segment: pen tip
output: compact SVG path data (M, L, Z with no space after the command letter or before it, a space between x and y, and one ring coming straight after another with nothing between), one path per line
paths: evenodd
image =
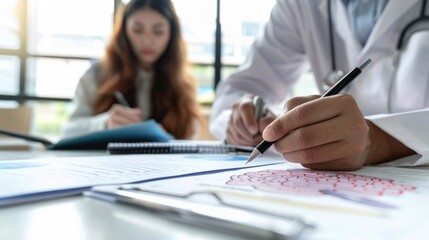
M245 165L246 165L252 161L257 157L261 155L261 153L256 149L255 148L249 157Z

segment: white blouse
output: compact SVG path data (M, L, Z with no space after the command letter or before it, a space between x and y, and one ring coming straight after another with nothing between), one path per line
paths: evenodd
M64 127L63 132L63 137L71 137L88 133L105 129L108 116L108 112L103 113L96 115L93 114L93 104L95 100L96 91L98 87L99 80L96 76L100 65L94 65L83 75L79 82L73 102L74 104L74 110L69 120ZM137 97L137 107L141 110L142 114L141 116L143 120L148 119L151 114L151 91L153 80L153 74L142 69L139 69L136 77Z

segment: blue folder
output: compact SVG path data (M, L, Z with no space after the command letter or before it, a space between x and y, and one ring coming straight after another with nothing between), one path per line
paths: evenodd
M75 137L67 138L60 140L58 143L47 146L49 150L105 150L109 142L166 142L172 139L172 136L163 131L154 120L148 120L141 123L113 129L98 131Z

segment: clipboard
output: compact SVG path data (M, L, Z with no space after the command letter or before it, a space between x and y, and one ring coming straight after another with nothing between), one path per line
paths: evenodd
M223 202L221 197L215 193L211 192L192 192L186 195L176 195L156 192L133 188L112 187L94 188L83 193L86 196L105 201L129 204L133 205L154 213L168 219L212 230L231 234L249 239L297 239L306 229L315 227L299 217L280 215L233 205ZM208 194L214 197L219 204L210 204L197 202L190 199L191 196L199 195L202 194Z

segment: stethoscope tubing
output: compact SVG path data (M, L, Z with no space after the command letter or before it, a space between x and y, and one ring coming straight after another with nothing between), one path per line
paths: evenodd
M388 108L388 113L393 113L392 100L392 93L394 89L395 78L399 64L400 64L402 51L406 45L409 38L408 35L409 32L413 27L422 22L429 22L429 16L426 15L427 0L422 0L422 5L419 17L418 17L407 25L402 31L399 38L396 48L395 55L392 62L393 67L393 71L391 76L391 80L389 84L389 89L387 106ZM329 40L331 58L331 62L332 72L333 73L338 71L336 64L335 46L333 28L333 24L331 6L331 0L328 0L327 8L328 14ZM429 101L429 96L426 96L425 102L428 103ZM421 31L422 30L418 30L414 32ZM413 31L410 35L414 33ZM428 86L429 89L429 83Z

